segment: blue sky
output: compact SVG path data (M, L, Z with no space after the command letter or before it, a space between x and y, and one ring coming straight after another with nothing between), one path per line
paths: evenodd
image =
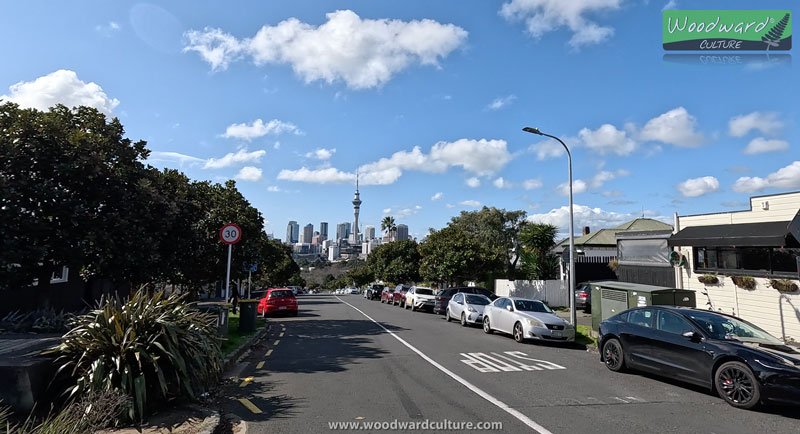
M148 141L153 166L179 168L193 178L219 181L236 178L240 189L268 220L267 230L282 238L289 220L308 223L352 221L353 178L357 169L362 175L361 224L378 226L383 215L393 215L418 236L443 225L461 210L483 205L526 210L533 218L566 227L566 159L555 144L521 131L527 125L561 137L573 148L576 226L608 227L642 215L670 220L672 213L687 214L745 208L750 195L800 190L800 155L797 151L797 75L789 58L758 56L736 58L734 64L721 65L712 57L671 58L661 47L661 12L667 1L574 0L390 2L347 1L239 2L232 5L187 0L161 3L127 2L3 2L0 6L3 67L0 71L0 98L39 108L58 103L91 105L122 120L129 137ZM752 9L752 1L677 1L669 7L701 9ZM759 9L788 9L791 1L761 1Z

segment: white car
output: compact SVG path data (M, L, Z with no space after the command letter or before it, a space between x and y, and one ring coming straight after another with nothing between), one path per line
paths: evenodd
M485 307L493 302L488 297L478 294L456 293L449 301L446 310L446 318L448 322L452 319L459 320L462 326L466 326L470 324L482 324Z
M540 301L513 297L502 297L485 307L483 318L483 329L486 334L496 331L511 334L517 342L522 342L528 339L568 342L574 341L575 335L574 327L556 315L547 305Z
M411 311L423 309L429 309L433 310L435 303L435 291L430 287L412 286L406 293L405 308L410 307Z
M350 288L349 290L349 294L359 294L359 289L355 288Z

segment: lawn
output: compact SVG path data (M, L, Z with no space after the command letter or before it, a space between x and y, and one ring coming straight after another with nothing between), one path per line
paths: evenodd
M575 343L582 344L588 346L597 346L596 340L589 335L590 327L582 325L577 325L576 330Z
M249 336L259 329L266 325L266 321L259 316L256 320L256 330L252 332L242 333L239 330L239 321L240 317L239 313L229 315L228 334L227 339L222 341L221 350L222 348L223 355L226 355L245 343Z

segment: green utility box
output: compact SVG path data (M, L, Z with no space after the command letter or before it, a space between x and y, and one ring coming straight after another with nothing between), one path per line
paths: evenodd
M240 310L239 329L242 332L250 332L254 331L256 327L257 307L259 300L240 300L239 303Z
M694 290L688 290L616 281L590 282L591 294L592 328L597 331L600 322L629 308L643 306L659 305L696 307L696 299Z

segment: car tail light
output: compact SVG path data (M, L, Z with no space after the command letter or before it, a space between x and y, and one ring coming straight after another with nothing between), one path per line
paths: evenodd
M582 298L587 298L588 296L588 294L584 293L579 294L579 297Z

